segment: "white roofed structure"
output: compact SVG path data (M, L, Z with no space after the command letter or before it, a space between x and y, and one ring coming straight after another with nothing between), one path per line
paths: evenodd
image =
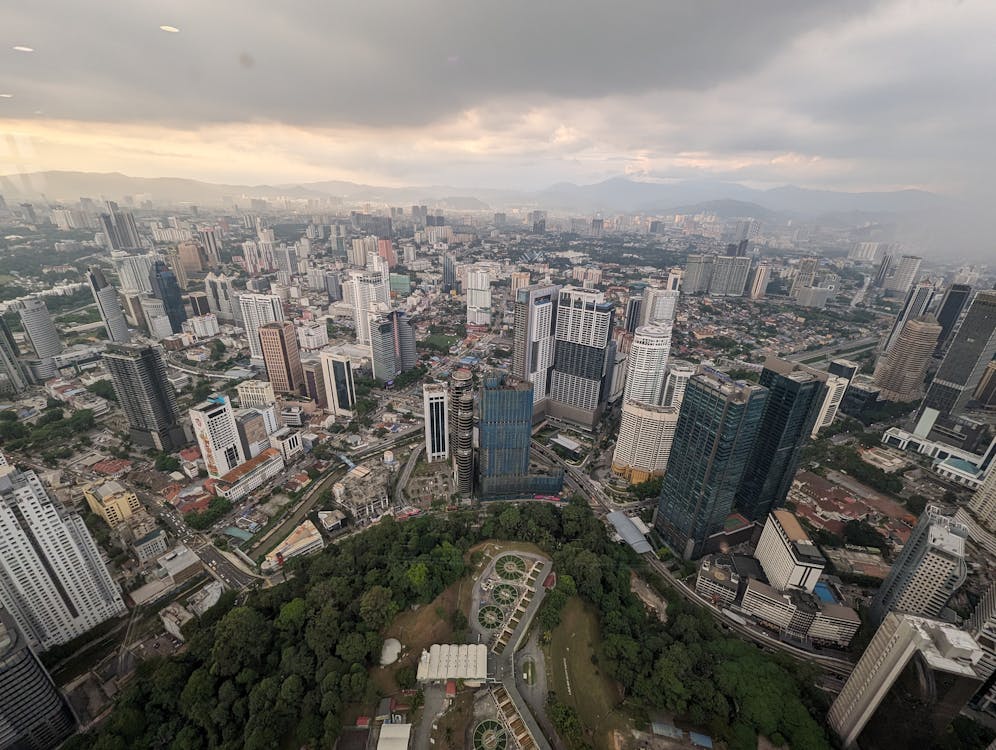
M474 681L483 681L487 679L487 644L433 644L428 651L423 651L418 664L417 677L418 682L444 681L451 679L460 679Z

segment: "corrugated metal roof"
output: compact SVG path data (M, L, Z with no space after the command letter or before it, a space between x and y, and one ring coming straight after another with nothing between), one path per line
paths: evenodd
M423 651L418 665L417 676L418 681L435 681L452 679L483 680L487 679L487 646L483 644L433 644L428 651Z
M639 554L643 554L651 551L652 547L631 519L622 511L615 511L608 514L607 518L622 538L628 544Z

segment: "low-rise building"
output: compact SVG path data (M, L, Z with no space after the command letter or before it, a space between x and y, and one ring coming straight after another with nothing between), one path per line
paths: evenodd
M168 605L160 611L159 616L167 633L180 641L184 641L185 639L182 633L182 627L188 622L194 619L194 615L190 613L187 609L178 603L175 602Z
M261 567L264 572L280 569L288 559L318 551L324 547L324 540L321 534L311 520L306 520L297 527L273 550L267 555Z
M163 555L167 552L168 546L165 533L161 529L157 529L134 541L131 546L136 558L140 564L145 564Z
M281 452L271 447L263 451L257 456L248 460L216 481L215 488L216 493L232 502L237 502L261 487L269 480L278 475L283 470L285 465Z
M293 430L289 427L284 427L269 436L270 447L279 450L285 463L289 463L304 453L299 431Z
M83 487L83 494L92 512L100 516L110 527L114 528L140 510L142 506L135 493L127 490L118 481L110 481L99 485L91 485Z
M718 606L728 606L734 603L738 597L740 585L740 577L729 558L724 555L713 555L704 557L700 564L695 586L696 593L710 600Z

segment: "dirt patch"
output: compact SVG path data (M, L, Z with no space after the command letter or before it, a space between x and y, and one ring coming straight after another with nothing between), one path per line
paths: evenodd
M434 743L432 747L436 750L464 750L466 736L473 718L474 695L472 690L465 689L456 696L444 715L437 722L436 728L432 735Z

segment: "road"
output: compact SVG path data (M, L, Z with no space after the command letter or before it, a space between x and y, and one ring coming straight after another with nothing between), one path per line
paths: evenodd
M418 459L422 452L424 446L421 444L412 449L411 453L403 469L399 476L395 486L394 501L396 505L404 505L407 501L405 496L404 489L407 484L414 469Z
M840 357L848 358L861 351L875 348L878 344L881 337L877 335L853 340L844 341L819 349L808 351L801 351L790 355L786 358L792 361L810 364L824 362Z

